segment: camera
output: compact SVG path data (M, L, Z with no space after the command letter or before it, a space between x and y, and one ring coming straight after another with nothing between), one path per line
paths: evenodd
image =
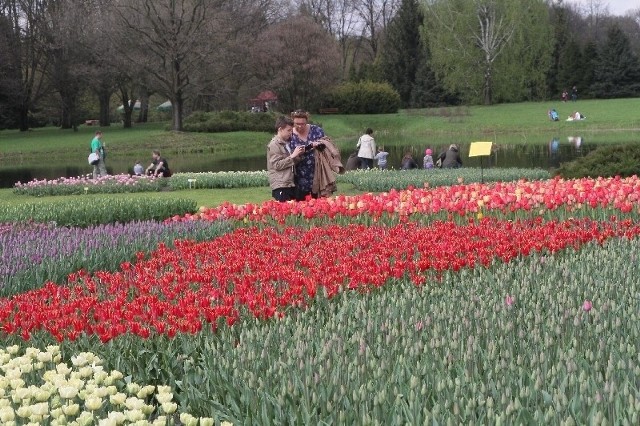
M305 146L305 152L309 152L310 151L314 148L312 144L308 144L306 145Z

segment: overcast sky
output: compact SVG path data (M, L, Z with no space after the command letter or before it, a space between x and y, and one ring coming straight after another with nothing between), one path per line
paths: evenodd
M640 7L640 0L602 0L603 4L608 4L609 12L614 15L618 15L621 16L625 15L627 11ZM566 0L566 1L579 4L583 6L587 4L589 0Z

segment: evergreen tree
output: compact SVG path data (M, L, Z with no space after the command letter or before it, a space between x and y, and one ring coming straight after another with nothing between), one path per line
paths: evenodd
M443 103L445 96L443 89L438 85L434 74L429 65L429 53L428 48L421 38L420 30L424 20L424 14L418 0L402 0L399 10L388 26L384 41L381 62L382 72L385 80L389 82L400 95L403 107L417 107Z
M607 98L611 98L632 97L640 95L640 61L633 51L629 39L625 34L616 24L609 28L607 35L607 39L600 52L598 61L595 72L595 82L592 86L593 92L596 97Z
M585 47L583 51L582 57L581 74L580 72L581 80L577 86L582 88L581 93L581 98L586 98L593 97L594 95L592 86L594 85L597 65L599 61L599 55L596 43L595 42L589 42Z
M573 86L580 86L582 82L583 63L582 59L582 55L580 51L580 47L576 41L572 38L563 46L560 52L560 60L558 64L558 70L557 81L559 89L558 93L554 95L554 98L559 96L560 90L566 90L570 92Z
M410 107L430 107L444 105L455 105L461 102L456 96L449 94L437 80L435 73L430 66L427 59L422 58L417 61L419 65L417 70L409 104ZM428 46L424 46L423 56L428 57Z
M562 91L565 87L566 83L559 81L561 72L560 73L562 51L567 42L569 36L568 15L568 10L561 4L554 3L551 7L551 23L553 27L553 48L550 68L547 77L547 84L549 95L555 99Z

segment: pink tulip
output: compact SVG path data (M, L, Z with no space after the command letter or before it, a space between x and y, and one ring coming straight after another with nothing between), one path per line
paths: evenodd
M589 312L592 308L592 302L588 300L585 300L582 307L585 312Z
M508 307L512 306L515 301L515 298L513 296L509 295L508 294L505 298L505 303Z

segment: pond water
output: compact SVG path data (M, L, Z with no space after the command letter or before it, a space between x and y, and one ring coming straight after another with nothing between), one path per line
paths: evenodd
M497 167L540 168L550 170L559 166L562 162L566 162L585 155L597 147L597 144L587 144L581 136L556 138L536 144L494 144L491 157L482 159L483 167ZM85 163L79 164L75 158L67 161L63 160L44 164L0 164L0 188L11 188L17 181L26 182L36 179L55 179L61 177L74 177L92 173L92 167ZM243 158L225 159L216 159L216 153L184 153L166 156L173 172L245 171L266 170L266 158L262 155ZM425 148L432 148L434 160L439 153L448 148L449 144L427 144L421 145L389 146L388 168L399 168L401 159L406 151L411 151L417 163L421 166ZM107 159L107 169L110 174L131 173L135 158L122 158L115 156ZM464 167L481 167L480 157L468 158L469 144L459 144ZM342 151L343 163L347 161L350 151ZM147 166L146 161L142 165Z

